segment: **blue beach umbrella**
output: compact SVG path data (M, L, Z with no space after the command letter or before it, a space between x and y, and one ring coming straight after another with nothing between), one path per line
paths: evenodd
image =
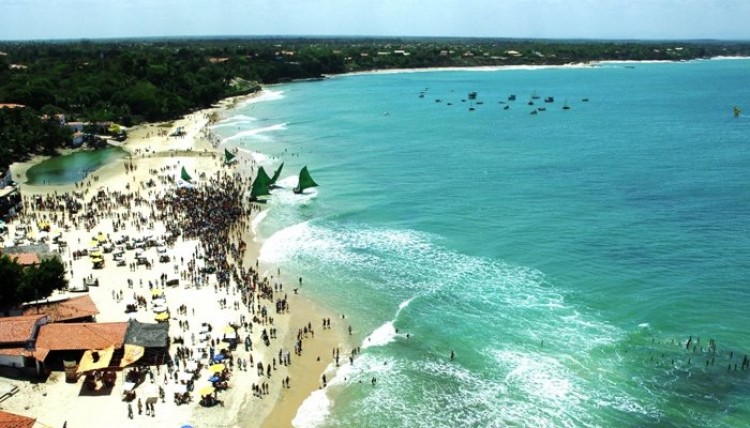
M208 379L209 381L210 382L214 383L219 381L221 379L217 376L215 375Z
M188 424L184 425L180 428L195 428L191 425L186 425Z
M213 361L215 362L219 362L223 360L224 358L225 357L221 354L216 354L215 356L214 354Z

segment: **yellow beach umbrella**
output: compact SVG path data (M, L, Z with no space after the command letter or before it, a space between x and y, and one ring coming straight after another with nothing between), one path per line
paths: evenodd
M151 295L154 296L164 295L163 294L163 290L159 289L152 289L151 291Z
M216 364L209 366L209 368L208 368L211 373L219 373L225 370L226 368L227 367L223 364Z
M91 258L91 262L94 263L102 262L103 260L101 256L97 257L93 257Z
M202 396L210 395L211 394L215 392L215 388L211 385L206 385L199 390L199 394Z
M224 328L223 332L226 333L235 333L235 331L234 327L228 325Z
M107 240L106 236L102 233L100 232L96 237L95 239L100 242L105 242Z
M156 321L165 321L169 319L169 313L167 312L161 312L156 315L155 318Z
M89 254L89 256L93 258L99 258L103 257L103 253L100 251L96 251Z
M95 239L92 239L89 243L89 247L97 247L99 246L99 242Z

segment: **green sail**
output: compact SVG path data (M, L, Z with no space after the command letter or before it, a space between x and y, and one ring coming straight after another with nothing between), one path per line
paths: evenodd
M236 156L236 155L232 153L225 148L225 164L228 164L232 162Z
M192 182L192 177L189 175L184 166L183 165L181 172L181 178L182 180L187 182L190 183Z
M313 187L317 187L318 185L312 178L306 166L305 165L300 172L299 178L298 185L294 190L296 193L300 193L306 189Z
M270 180L270 184L272 185L276 183L276 182L280 176L284 163L282 162L280 166L276 169L273 175Z
M266 196L270 195L269 188L270 178L265 171L263 167L260 167L257 174L256 178L252 184L251 193L250 197L253 199L262 196Z

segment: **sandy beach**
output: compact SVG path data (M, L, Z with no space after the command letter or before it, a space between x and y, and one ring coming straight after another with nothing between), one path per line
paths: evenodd
M92 238L102 233L109 243L123 237L168 237L172 219L155 209L161 197L174 189L182 167L192 175L198 187L225 182L249 183L256 163L251 154L239 152L235 165L224 165L223 148L210 133L210 124L243 98L234 98L170 123L140 125L129 130L129 138L119 145L130 154L91 173L84 182L64 185L32 186L25 184L27 169L45 159L41 157L11 166L14 178L20 183L26 211L10 225L9 238L20 228L30 229L29 240L42 237L36 223L43 219L52 224L50 235L58 235L68 246L50 245L51 250L59 252L66 267L69 284L76 287L86 280L99 282L87 291L99 310L96 322L125 322L132 318L142 322L155 323L155 297L161 294L169 313L170 355L174 359L179 348L194 350L212 348L221 349L232 325L239 343L226 366L229 388L215 394L221 405L202 407L198 390L208 384L210 357L196 358L203 367L196 373L191 403L176 405L172 395L182 387L170 365L152 366L153 378L136 387L136 397L146 397L156 385L163 387L164 399L158 401L152 415L140 414L136 401L130 402L134 414L131 420L122 392L126 369L118 372L116 385L109 390L92 393L79 383L66 383L64 373L54 370L44 382L1 379L18 387L18 392L0 403L0 409L34 418L48 426L90 427L105 419L110 427L152 427L188 424L198 427L289 427L298 407L311 392L321 387L321 375L331 362L334 348L348 356L350 347L346 321L314 303L298 285L299 278L286 278L282 267L257 265L260 245L249 225L260 209L244 201L245 210L227 232L226 253L227 279L231 272L255 273L254 281L220 280L220 274L197 273L210 264L209 246L196 236L183 233L171 242L143 249L142 253L149 266L135 263L135 251L124 251L125 263L119 267L108 253L103 268L95 269L89 258L73 255L90 247ZM94 214L87 218L50 208L40 209L37 202L77 193ZM131 313L125 313L125 301L142 296L146 305ZM179 286L164 286L163 278L179 276ZM50 296L51 300L80 294L67 291ZM323 328L322 319L331 319L331 328ZM183 136L169 136L181 128ZM249 349L244 343L247 337L253 343ZM265 331L270 337L266 345L263 338ZM266 370L255 369L260 362ZM159 261L165 254L170 261ZM291 364L281 363L289 357Z

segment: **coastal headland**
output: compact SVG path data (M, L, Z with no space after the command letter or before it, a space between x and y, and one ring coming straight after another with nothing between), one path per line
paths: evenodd
M223 151L208 127L231 106L247 97L228 99L211 108L195 112L169 124L149 123L130 128L128 139L119 145L129 154L89 174L85 180L69 184L32 186L25 184L26 170L46 158L38 156L10 167L23 195L24 213L10 224L9 239L22 229L29 243L43 239L61 256L71 290L89 283L88 294L97 308L96 323L138 322L155 323L157 315L167 313L170 342L168 363L140 367L151 372L126 395L126 378L138 362L117 371L114 387L90 389L82 375L76 383L67 383L63 371L53 370L41 381L2 380L19 388L0 404L2 410L31 417L48 426L89 426L105 419L111 427L158 427L182 423L200 427L290 426L298 407L311 392L321 387L320 376L333 361L332 354L349 352L348 336L340 318L305 295L302 279L286 277L283 266L267 267L258 264L259 245L249 224L262 207L248 202L246 192L257 165L251 154L239 152L233 165L224 164ZM92 263L93 239L98 245L115 247L101 256L103 264ZM49 301L82 295L69 290L51 295ZM146 403L158 386L161 397L150 409ZM67 201L76 201L78 211L58 208ZM221 361L221 382L211 382ZM179 180L183 168L192 176L187 182ZM190 401L178 405L175 399L180 394ZM39 230L42 223L51 225L49 233ZM170 136L178 128L183 131L180 137ZM156 245L131 244L152 240ZM214 393L202 395L213 384ZM115 262L115 253L124 262ZM235 337L236 348L229 345Z

